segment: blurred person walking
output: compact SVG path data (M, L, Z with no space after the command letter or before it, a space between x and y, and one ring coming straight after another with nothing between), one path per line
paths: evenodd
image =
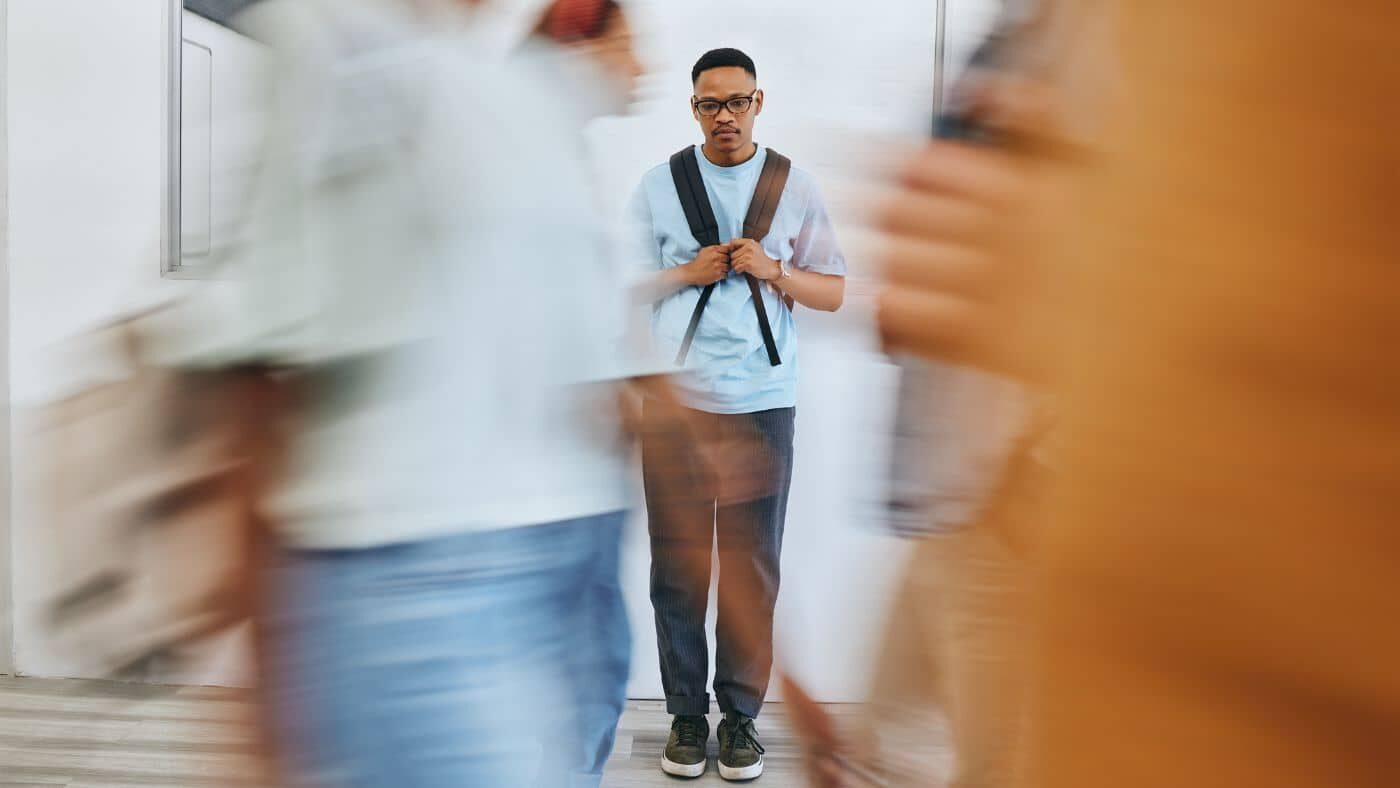
M266 164L254 211L253 241L241 256L237 282L188 304L202 330L167 333L169 363L218 368L253 365L277 370L298 406L265 414L286 432L286 456L265 504L280 545L264 615L270 655L263 669L285 767L296 784L348 786L597 786L612 742L626 677L627 627L616 593L617 547L628 496L628 451L617 420L613 381L629 373L617 356L613 332L626 299L606 257L578 142L583 105L609 93L601 86L563 98L540 62L493 63L476 56L464 32L474 3L414 0L278 0L258 5L246 26L275 47L280 67Z
M1056 168L1044 157L939 147L917 165L904 198L917 206L953 192L1046 218L1034 266L1007 254L987 255L952 280L949 257L932 244L904 260L885 299L885 331L900 345L1049 380L1060 397L1064 444L1056 457L1059 479L1040 537L1032 592L1040 631L1030 654L1034 675L1027 786L1374 786L1400 783L1394 733L1400 729L1399 637L1391 626L1400 589L1394 523L1400 508L1400 379L1391 370L1400 334L1396 237L1385 214L1394 181L1381 174L1393 155L1395 109L1370 98L1394 82L1393 6L1372 1L1337 9L1296 2L1102 4L1113 12L1123 96L1093 136L1092 156L1054 201L1037 199ZM938 242L963 227L911 212L897 230L909 237ZM1028 150L1054 148L1055 124L1024 124ZM1296 55L1304 38L1310 61L1327 67L1299 74Z
M654 305L652 330L662 350L676 353L678 404L648 398L643 417L643 465L652 552L651 591L667 710L674 718L661 766L671 776L698 777L707 769L709 652L705 624L716 535L720 570L714 692L724 718L718 729L720 776L727 780L753 779L763 772L763 749L753 723L762 707L771 674L773 613L779 588L780 553L792 470L798 358L792 303L832 312L842 304L846 265L813 178L776 152L755 145L752 132L765 102L752 59L735 49L717 49L704 54L693 67L691 110L705 139L645 174L634 196L630 212L637 229L638 257L647 274L640 289Z
M904 370L901 438L921 437L917 444L901 446L891 473L908 505L893 511L903 532L918 537L890 609L867 704L864 737L847 755L854 762L874 762L889 785L925 785L937 773L927 735L936 716L946 723L954 758L945 784L953 788L1001 788L1013 785L1022 752L1029 624L1025 594L1029 564L1028 546L1042 512L1049 469L1037 449L1051 417L1040 392L1006 376L966 365L925 358ZM1045 3L1006 3L992 32L976 50L936 124L937 137L993 147L1000 143L978 115L978 91L1004 74L1027 68L1044 22ZM906 242L892 244L891 266L898 277L903 256L922 246ZM985 254L984 244L963 235L959 238L968 257ZM957 193L939 195L953 203ZM1011 231L1005 224L992 232Z
M569 785L573 788L597 788L614 746L617 728L626 700L632 642L620 580L620 558L623 520L619 517L591 530L595 545L572 623L583 631L569 658L581 734ZM582 146L585 125L596 118L627 113L644 69L637 57L631 24L623 7L613 0L559 0L551 4L518 54L517 65L537 73L541 83L552 87L559 105L575 111L574 144ZM614 299L609 312L589 316L594 322L613 320L608 339L617 346L616 357L621 363L611 377L634 380L652 390L665 384L654 376L667 371L666 365L647 360L646 344L633 335L633 327ZM607 254L598 262L611 263L616 270L601 274L621 288L628 275L622 254ZM621 427L630 435L635 429L624 410ZM591 220L600 228L612 224L595 212ZM631 399L627 391L617 391L624 404Z
M930 737L939 715L945 720L953 749L950 786L1011 786L1024 761L1034 600L1027 594L1055 467L1052 449L1060 432L1044 376L1025 375L1019 359L989 358L974 347L947 343L933 348L926 333L965 314L963 301L996 300L998 315L1014 326L1032 319L1043 306L1027 296L1046 266L1045 206L1057 203L1060 172L1026 149L1025 121L1008 122L1008 111L1054 119L1070 137L1097 122L1112 85L1103 79L1105 42L1098 27L1079 25L1058 3L1007 2L992 33L976 52L935 129L940 138L910 171L906 187L888 201L888 285L882 293L880 323L887 347L929 359L919 370L924 390L909 398L900 429L926 440L898 456L919 450L922 477L900 478L899 528L919 536L892 605L874 676L864 735L846 741L814 706L796 715L813 751L817 781L840 785L864 776L886 785L923 785L941 779ZM995 292L985 281L988 269L1017 271L1024 286L1014 292ZM972 314L968 324L982 327L982 315ZM837 756L822 763L823 751Z

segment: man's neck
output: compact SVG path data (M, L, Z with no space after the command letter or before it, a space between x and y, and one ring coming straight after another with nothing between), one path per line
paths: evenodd
M724 167L730 167L742 164L750 160L757 155L758 147L755 143L750 143L745 147L731 153L726 153L712 150L707 143L702 146L702 152L708 161L717 166Z

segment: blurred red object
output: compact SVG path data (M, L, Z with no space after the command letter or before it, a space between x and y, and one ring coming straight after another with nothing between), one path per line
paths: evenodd
M544 25L546 31L550 38L558 42L564 43L586 39L596 38L600 34L605 20L609 0L557 0L547 13Z

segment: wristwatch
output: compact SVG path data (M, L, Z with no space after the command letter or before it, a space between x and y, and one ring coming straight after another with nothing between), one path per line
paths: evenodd
M779 260L780 272L780 279L788 279L792 278L792 274L785 262Z

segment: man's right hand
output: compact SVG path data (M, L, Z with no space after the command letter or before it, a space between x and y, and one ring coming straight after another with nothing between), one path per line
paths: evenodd
M700 252L694 260L683 265L686 280L689 284L697 286L706 286L714 283L728 276L730 269L730 249L728 245L716 245L702 248Z

